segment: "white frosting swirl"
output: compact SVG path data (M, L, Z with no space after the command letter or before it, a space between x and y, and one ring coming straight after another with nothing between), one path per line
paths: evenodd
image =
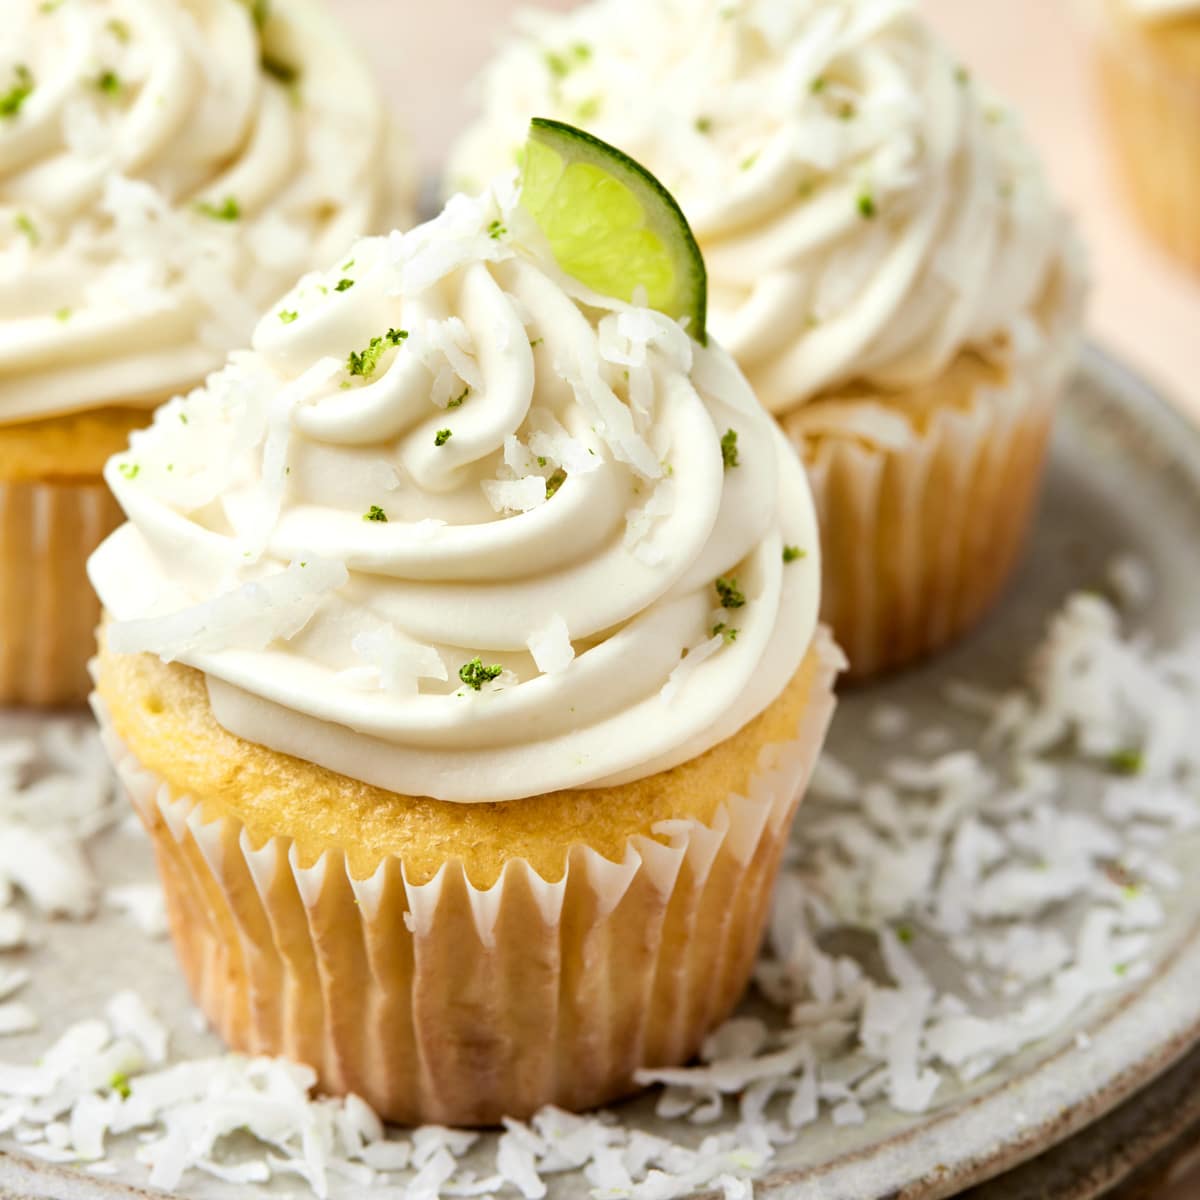
M327 262L356 235L393 226L408 215L402 167L382 103L363 63L322 8L310 0L275 0L271 6L224 0L15 0L4 7L5 36L0 41L0 423L114 404L153 404L200 381L248 338L263 308L305 271Z
M764 404L779 412L853 379L898 389L931 381L964 348L1001 351L1016 321L1052 324L1066 229L1013 117L989 100L928 30L909 0L595 0L568 14L528 14L517 37L484 75L484 116L457 146L448 177L452 187L504 168L531 115L553 116L585 126L648 165L681 202L705 253L711 285L711 327L744 368Z
M802 661L816 625L820 569L814 512L802 469L726 352L698 346L668 317L588 293L537 249L541 237L510 196L454 199L440 218L407 234L359 242L337 272L308 278L259 325L253 346L197 393L168 403L105 475L130 520L91 559L91 577L115 623L109 641L116 651L152 651L204 670L217 720L236 734L397 792L460 802L492 801L642 777L695 757L744 726L779 695Z

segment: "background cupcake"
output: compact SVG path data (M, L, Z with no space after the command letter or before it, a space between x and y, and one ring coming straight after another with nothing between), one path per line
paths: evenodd
M815 519L802 470L725 352L699 346L668 316L590 293L528 247L546 243L511 200L457 198L439 219L404 236L360 242L332 274L310 277L259 325L254 346L190 397L169 402L106 474L130 519L93 556L90 573L111 617L98 667L96 703L118 766L154 839L181 961L204 1011L235 1048L283 1053L316 1066L327 1089L357 1092L394 1120L487 1123L552 1102L580 1109L630 1091L637 1067L685 1061L739 998L753 961L781 848L830 716L837 654L816 626L820 569Z
M1114 146L1121 163L1126 188L1145 224L1164 246L1193 269L1200 270L1200 220L1194 200L1200 185L1200 2L1196 0L1094 0L1099 26L1097 42L1102 83Z
M1072 361L1079 327L1080 272L1073 240L1011 113L984 94L905 3L805 3L599 0L566 15L529 15L484 78L484 116L452 155L451 188L504 168L531 112L578 121L647 163L680 200L708 259L713 331L738 359L763 403L778 415L808 465L825 534L824 612L859 676L899 665L943 645L978 619L1011 572L1029 525L1056 394Z
M306 0L247 5L235 0L63 3L18 0L5 14L6 33L0 44L0 702L57 703L83 699L97 613L85 583L85 557L120 517L100 479L102 466L160 401L196 385L248 336L262 308L310 267L328 261L351 237L407 218L407 178L379 98L360 61L322 8Z

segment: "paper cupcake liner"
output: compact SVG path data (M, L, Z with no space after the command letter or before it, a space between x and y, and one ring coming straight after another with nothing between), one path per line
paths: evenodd
M1057 397L1068 357L1059 353L1055 362L1017 373L1003 388L978 388L968 401L941 404L919 428L899 410L855 402L807 405L788 417L785 424L806 463L822 532L822 616L849 657L849 678L861 679L906 666L942 648L976 625L999 595L1020 558L1035 511ZM862 416L886 437L862 436Z
M1200 213L1195 200L1200 191L1200 71L1191 72L1155 50L1145 35L1118 27L1110 16L1096 40L1101 90L1105 100L1112 144L1129 198L1147 229L1168 251L1192 269L1200 272Z
M95 652L95 633L101 610L86 576L86 560L102 540L121 523L122 513L102 481L80 482L0 482L0 704L52 706L84 703L91 688L86 665Z
M510 860L493 888L477 889L457 861L447 862L429 883L413 884L399 859L387 858L369 879L352 879L342 853L328 852L311 868L301 867L293 844L280 836L256 850L242 825L230 817L205 823L201 797L181 796L139 765L115 734L98 697L93 699L107 747L155 846L172 930L182 967L201 1009L232 1048L255 1054L281 1054L316 1068L324 1090L362 1095L382 1116L400 1123L495 1124L504 1116L526 1117L547 1103L582 1111L632 1092L637 1068L685 1063L742 996L758 950L781 853L833 712L833 679L844 661L823 629L816 643L817 662L803 721L792 742L765 748L746 795L732 795L709 826L693 819L664 822L653 830L659 839L632 837L619 864L580 844L570 849L563 879L545 880L523 859Z

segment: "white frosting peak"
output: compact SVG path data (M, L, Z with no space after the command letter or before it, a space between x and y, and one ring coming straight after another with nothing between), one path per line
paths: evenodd
M696 756L737 731L778 696L799 665L815 628L820 570L815 521L803 471L725 351L698 346L668 317L588 293L539 252L540 236L509 195L454 199L438 219L407 234L358 242L329 273L307 277L260 324L253 344L202 390L165 406L105 475L130 519L92 558L91 577L115 622L109 636L116 651L151 651L205 670L217 720L239 735L398 792L461 802L497 800L645 776ZM721 439L736 434L737 466L727 465ZM802 547L807 557L784 564L784 545Z
M1012 114L990 101L922 23L911 0L594 0L566 14L526 14L517 37L484 75L485 113L454 153L448 178L454 188L504 169L532 114L581 124L646 164L681 201L710 266L711 327L743 367L764 404L778 412L855 378L900 388L931 380L964 348L988 349L1007 341L1013 321L1046 315L1068 236Z
M263 307L306 271L368 228L389 228L407 216L395 147L382 103L358 55L315 0L275 0L261 31L242 0L15 0L5 6L0 52L0 423L113 404L154 404L202 379L247 339Z

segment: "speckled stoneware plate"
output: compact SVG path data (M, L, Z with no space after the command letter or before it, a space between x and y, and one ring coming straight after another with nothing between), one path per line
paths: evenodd
M824 1119L781 1152L758 1194L833 1200L937 1200L977 1186L980 1200L1025 1200L1048 1195L1079 1200L1099 1195L1154 1155L1192 1119L1200 1061L1176 1065L1200 1040L1200 874L1187 869L1200 845L1183 839L1174 849L1187 882L1169 897L1168 921L1156 934L1150 974L1091 1007L1076 1024L966 1088L942 1088L933 1112L905 1118L880 1106L861 1127L837 1128ZM1146 386L1096 352L1090 352L1060 421L1041 524L1030 558L1004 603L982 630L935 665L845 697L831 740L835 754L855 765L867 740L855 734L872 705L899 702L919 719L933 710L940 687L949 678L1005 684L1066 594L1097 582L1114 554L1133 548L1152 568L1159 587L1142 620L1159 640L1172 641L1200 623L1195 597L1200 596L1200 436ZM42 1015L43 1032L0 1044L5 1061L29 1060L66 1023L99 1011L111 993L132 983L173 1026L178 1053L211 1053L217 1042L194 1029L190 1005L167 943L150 943L118 916L45 929L28 998ZM0 1195L76 1200L145 1197L148 1191L28 1163L0 1143ZM152 870L145 847L125 833L105 837L96 850L100 872L111 881L150 878ZM217 1199L298 1192L295 1180L260 1190L199 1179L188 1195ZM620 1109L623 1122L666 1132L645 1099ZM584 1196L587 1187L579 1177L559 1177L551 1195ZM1076 1048L1080 1031L1091 1040L1086 1049Z

